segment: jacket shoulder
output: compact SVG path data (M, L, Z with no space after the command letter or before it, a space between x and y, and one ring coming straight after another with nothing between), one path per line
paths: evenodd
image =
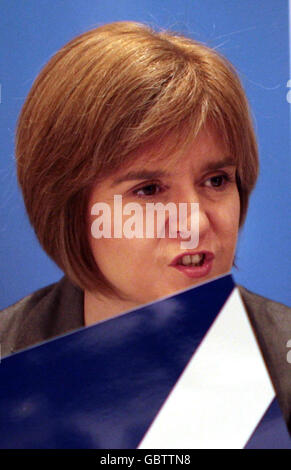
M243 287L239 286L240 293L245 306L252 326L263 356L276 392L278 400L284 414L290 433L291 431L291 365L288 361L288 345L291 338L291 308L281 303L274 301L253 293Z
M238 286L240 292L243 300L246 306L250 307L252 311L257 312L263 308L266 313L267 310L268 316L278 319L283 320L290 321L291 308L283 304L254 293L242 286Z
M71 283L65 276L60 281L44 287L25 297L19 301L0 312L0 333L1 353L2 357L6 356L12 353L54 337L75 328L82 326L83 310L83 298L82 291Z

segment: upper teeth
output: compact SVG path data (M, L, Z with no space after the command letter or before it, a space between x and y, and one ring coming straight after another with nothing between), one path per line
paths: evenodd
M204 254L196 254L194 255L185 255L181 258L179 260L179 264L181 264L187 266L192 264L193 265L197 265L201 264L204 258Z

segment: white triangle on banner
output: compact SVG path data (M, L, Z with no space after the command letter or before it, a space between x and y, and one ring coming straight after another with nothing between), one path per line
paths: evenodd
M210 328L202 342L194 354L138 447L146 449L158 448L163 449L235 449L244 447L275 396L275 392L238 290L235 288Z

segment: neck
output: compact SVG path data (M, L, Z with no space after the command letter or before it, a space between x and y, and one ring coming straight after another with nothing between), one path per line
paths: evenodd
M85 326L88 326L98 322L112 318L130 309L134 308L138 306L136 303L115 298L110 298L100 295L100 293L91 292L86 290L84 293L84 318Z

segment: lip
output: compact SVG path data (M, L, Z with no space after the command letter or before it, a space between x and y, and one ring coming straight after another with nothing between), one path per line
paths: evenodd
M210 272L212 268L213 262L215 257L213 253L208 251L200 251L198 252L185 252L179 255L173 259L169 266L175 268L182 273L188 277L193 278L198 278L207 276ZM202 266L185 266L181 264L178 264L180 259L186 255L195 255L197 254L204 254L205 258Z

